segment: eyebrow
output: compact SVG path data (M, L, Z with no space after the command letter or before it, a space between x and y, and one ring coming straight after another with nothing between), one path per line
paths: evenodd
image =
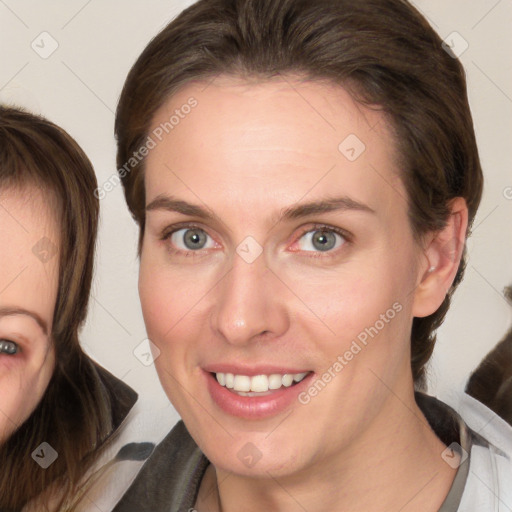
M49 334L48 333L48 328L46 323L41 317L41 316L34 312L23 308L15 307L5 307L0 309L0 318L4 316L21 315L27 316L33 319L38 324L45 335Z
M327 213L337 211L360 211L375 214L375 210L363 203L347 197L335 197L291 206L281 210L276 222L284 220L293 220L317 214ZM171 211L190 216L195 216L202 219L210 219L214 218L220 220L217 216L207 208L197 205L192 204L182 200L177 200L165 195L159 195L146 206L146 211L161 210Z
M177 200L165 195L159 195L145 207L146 211L163 210L176 212L185 215L198 217L203 219L218 218L215 214L208 209L201 206L192 204L182 200Z
M347 197L338 197L336 198L328 198L323 200L306 203L292 206L281 211L281 214L278 220L285 219L291 220L317 214L327 213L337 211L360 211L374 214L376 212L372 208L365 204Z

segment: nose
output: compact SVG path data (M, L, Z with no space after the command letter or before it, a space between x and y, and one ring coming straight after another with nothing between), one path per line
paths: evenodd
M269 339L282 335L289 327L289 317L285 305L283 285L266 265L263 255L250 264L235 254L232 268L222 280L217 284L215 298L215 305L212 311L211 320L212 327L224 340L233 345L242 345L253 342L264 335Z

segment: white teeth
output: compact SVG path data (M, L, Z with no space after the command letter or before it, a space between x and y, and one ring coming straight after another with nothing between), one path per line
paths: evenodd
M236 375L229 373L225 373L217 372L216 377L219 384L227 388L243 394L248 392L263 393L283 387L290 387L294 382L297 383L304 379L308 374L308 372L293 374L278 374L249 376L243 375Z
M258 375L253 377L252 376L250 388L251 386L251 391L256 392L264 392L268 391L269 387L269 380L267 376L265 375Z
M230 373L226 373L225 376L225 385L227 388L232 389L234 386L234 375Z
M285 387L289 387L292 385L293 381L293 375L291 374L284 374L282 378L282 382Z
M241 375L235 375L234 378L234 384L233 388L236 392L237 391L247 392L251 390L251 378L247 376Z
M282 386L282 375L278 374L271 374L269 377L269 389L273 390L278 389Z

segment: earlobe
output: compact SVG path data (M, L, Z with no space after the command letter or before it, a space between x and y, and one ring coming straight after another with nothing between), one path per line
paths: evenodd
M468 221L468 212L465 199L458 197L450 202L450 215L444 228L434 233L430 234L424 252L424 257L418 269L418 285L415 291L413 310L413 315L417 317L423 317L431 315L440 307L454 280L462 257L465 243Z

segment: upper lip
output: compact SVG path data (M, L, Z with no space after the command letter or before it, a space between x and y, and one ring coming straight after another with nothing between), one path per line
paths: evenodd
M273 364L265 364L246 366L247 365L224 363L214 363L203 366L204 370L211 373L231 373L235 375L244 375L249 376L279 374L297 374L310 372L311 370L298 367L290 367L280 366Z

